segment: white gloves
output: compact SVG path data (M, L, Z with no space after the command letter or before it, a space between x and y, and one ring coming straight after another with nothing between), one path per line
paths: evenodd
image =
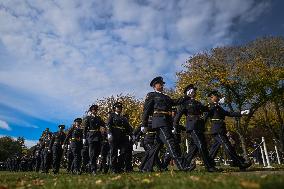
M113 138L112 135L113 134L107 134L107 137L110 142Z
M250 112L250 110L243 110L242 112L241 110L241 115L248 115Z
M83 144L86 144L86 139L83 139Z
M219 101L220 104L224 104L225 102L225 97L222 97Z
M141 132L143 133L147 132L146 131L145 127L141 127Z
M62 145L62 149L64 149L65 145Z
M172 131L173 134L177 134L177 131L175 126Z

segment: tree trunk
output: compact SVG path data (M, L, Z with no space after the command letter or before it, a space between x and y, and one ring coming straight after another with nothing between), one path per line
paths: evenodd
M281 148L280 149L283 154L284 152L284 125L283 121L284 122L282 117L281 115L281 111L278 103L276 102L274 102L274 105L278 121L280 125L280 138L279 136L280 146Z
M246 149L246 145L245 136L242 128L241 127L240 119L238 118L234 119L236 120L235 123L236 130L239 136L240 141L242 150L243 152L243 157L246 159L244 160L248 160L247 150Z

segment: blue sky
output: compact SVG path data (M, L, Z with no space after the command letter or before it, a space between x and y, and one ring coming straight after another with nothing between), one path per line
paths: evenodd
M142 98L150 89L149 82L154 76L163 75L170 88L174 86L176 72L182 69L181 65L192 54L218 46L245 43L258 37L269 35L284 35L283 11L284 3L280 0L153 0L149 1L139 0L57 0L0 0L0 136L7 135L14 137L21 136L25 137L29 146L35 143L42 131L48 126L54 132L59 124L65 124L69 126L74 118L82 116L88 106L98 98L123 93L130 93Z

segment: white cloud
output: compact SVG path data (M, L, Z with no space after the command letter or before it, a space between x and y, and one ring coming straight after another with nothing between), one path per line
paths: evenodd
M253 0L216 0L212 1L202 0L169 0L165 2L160 0L144 1L121 0L115 1L110 0L80 1L71 0L59 1L52 1L17 0L13 1L0 1L0 59L8 54L9 58L0 63L0 83L8 86L16 90L18 95L24 93L32 97L19 98L16 94L1 94L0 102L37 117L48 119L73 119L69 116L81 115L85 108L97 98L120 93L133 93L139 97L143 97L150 88L148 83L155 75L163 75L172 80L175 78L175 72L181 69L181 65L188 56L197 51L223 44L228 44L233 40L234 34L230 29L237 22L251 22L259 16L267 7L268 3L257 3Z
M0 120L0 129L9 130L7 131L13 130L9 127L8 123L2 120Z

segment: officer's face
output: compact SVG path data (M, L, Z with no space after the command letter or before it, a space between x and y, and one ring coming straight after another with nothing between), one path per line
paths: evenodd
M122 108L120 107L116 107L115 110L115 112L120 113L122 112Z
M155 90L162 92L163 90L164 84L162 83L156 83L154 86Z
M210 98L212 102L218 102L219 101L219 97L215 95L211 95L211 97Z
M97 109L92 109L91 113L93 114L97 114Z
M75 127L78 127L76 128L80 127L81 123L77 122L74 122Z

